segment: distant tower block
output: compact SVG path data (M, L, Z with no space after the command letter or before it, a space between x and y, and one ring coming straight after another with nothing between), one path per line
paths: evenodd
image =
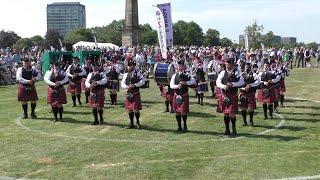
M137 46L140 42L140 31L139 27L138 10L138 0L126 0L125 15L125 23L123 32L122 37L122 45L125 46Z

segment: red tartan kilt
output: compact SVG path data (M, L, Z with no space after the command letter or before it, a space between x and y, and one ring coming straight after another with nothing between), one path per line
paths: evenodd
M138 90L133 91L135 92L131 92L133 95L133 100L131 101L130 102L127 98L127 94L128 92L125 93L125 108L130 111L137 110L142 110L141 100L140 91Z
M216 88L215 93L215 95L218 99L220 97L221 93L221 89L220 88Z
M284 79L282 79L280 80L280 84L281 90L279 90L283 93L286 92L286 88Z
M229 98L230 100L230 105L227 106L223 103L224 97L222 94L219 96L217 111L218 112L226 114L237 114L238 112L238 96L237 94L229 93L225 93L225 96Z
M78 82L74 84L69 83L68 85L67 92L69 93L73 93L80 94L81 92L81 82Z
M183 100L181 105L179 105L176 103L176 99L177 95L178 94L174 93L173 102L173 109L176 113L180 113L184 114L189 113L189 97L188 93L184 94L182 98Z
M104 107L105 95L104 89L102 90L101 90L96 93L97 98L96 102L93 97L94 94L91 91L90 93L89 100L89 104L91 108L102 108Z
M86 92L90 91L90 88L86 88L85 84L86 78L83 78L81 82L81 90Z
M161 96L167 100L171 100L170 101L174 98L174 94L173 89L171 92L163 90L161 93Z
M248 109L248 108L252 109L256 109L256 104L255 91L253 92L243 92L243 95L247 98L248 102L247 104L241 104L239 100L239 108Z
M30 92L26 92L26 86L25 86L21 84L19 84L18 87L18 101L37 101L38 99L37 92L34 85L29 86L31 87L31 88Z
M277 87L275 87L275 100L279 100L280 96L280 92L281 88L280 85Z
M52 94L53 90L49 87L48 86L47 102L49 104L56 103L61 105L62 104L67 104L67 101L65 89L64 87L60 88L57 92L57 97L52 96Z
M272 86L269 90L269 97L265 97L263 94L262 89L260 89L258 90L257 99L260 103L267 104L265 103L269 104L273 103L276 99L276 94L274 86L273 88Z

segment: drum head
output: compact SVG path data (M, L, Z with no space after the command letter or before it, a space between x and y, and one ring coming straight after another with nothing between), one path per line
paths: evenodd
M153 71L153 76L155 83L158 83L156 77L156 71L158 63L157 62L154 66Z
M167 75L168 81L170 85L170 83L172 77L175 73L175 69L173 64L170 64L168 68Z

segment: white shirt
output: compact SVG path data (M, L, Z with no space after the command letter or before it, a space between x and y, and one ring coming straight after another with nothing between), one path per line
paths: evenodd
M50 86L55 86L56 84L56 83L51 81L50 78L52 76L53 70L48 70L45 75L44 77L44 81ZM63 71L58 72L63 76L64 76L64 78L61 82L60 80L61 85L62 85L68 82L68 78L65 72Z
M261 76L264 75L262 74L266 72L260 72L258 75L259 81L265 85L269 84L267 83L269 82L264 82L261 80ZM271 83L276 83L280 81L281 77L278 75L277 74L276 78L271 80L273 82ZM270 72L271 74L271 71Z
M222 80L224 77L226 70L224 70L220 72L216 81L217 87L221 89L224 89L228 86L223 84L222 85ZM244 85L245 84L243 76L239 74L238 76L240 77L239 81L237 82L232 82L232 87L240 87ZM234 70L230 71L230 74L232 71Z
M177 73L173 75L170 81L170 88L173 89L178 89L178 86L180 85L176 85L175 82L175 78L177 74L180 74L178 73ZM186 82L186 85L190 86L191 85L196 84L196 81L192 76L190 80Z
M19 83L24 84L28 84L31 80L24 79L22 76L22 68L24 67L19 67L16 73L16 79ZM38 71L37 75L36 80L40 80L41 76L41 75Z
M89 73L86 79L85 84L86 88L90 88L91 84L90 81L94 73L92 72L90 73ZM107 80L106 75L105 77L103 73L98 73L101 75L102 75L103 78L101 80L97 81L97 85L103 85L107 83Z
M136 87L140 87L144 85L145 83L145 79L141 72L136 70L135 70L131 73L137 73L138 80L139 78L140 80L139 82L134 84ZM125 73L122 78L121 85L122 88L127 89L130 87L126 84L126 78L127 80L128 73Z
M77 65L74 64L72 64L67 68L66 73L68 77L73 78L73 76L74 75L70 74L71 67L75 67ZM81 73L77 74L80 76L85 76L86 75L86 71L82 68L82 69Z

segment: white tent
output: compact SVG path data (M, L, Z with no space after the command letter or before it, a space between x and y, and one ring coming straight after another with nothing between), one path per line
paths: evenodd
M91 50L95 48L97 46L99 47L97 48L103 49L101 48L113 49L118 50L119 48L120 47L111 43L100 43L90 42L80 41L73 45L73 47L74 50L78 49L82 49L80 50L84 49L89 50L89 49Z

